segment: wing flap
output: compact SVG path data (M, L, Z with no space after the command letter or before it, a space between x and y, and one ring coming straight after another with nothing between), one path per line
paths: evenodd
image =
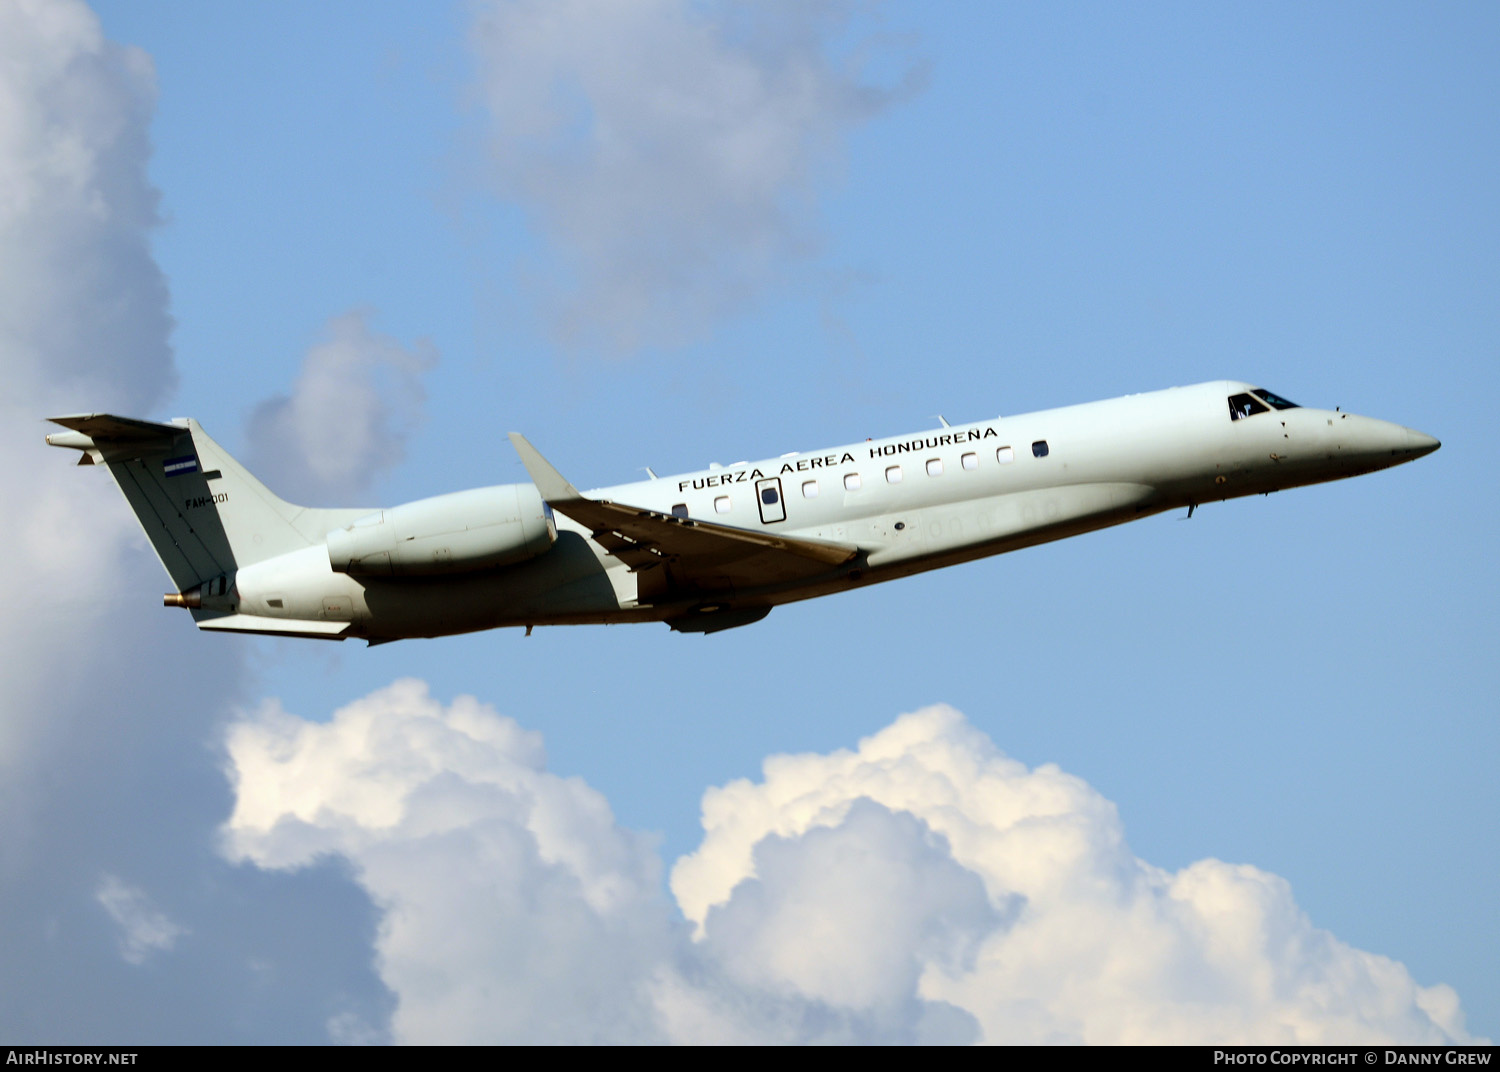
M739 557L756 551L769 550L785 553L830 567L846 563L858 553L858 547L836 542L777 536L659 512L609 501L580 498L575 501L549 501L553 508L598 532L626 538L638 545L654 546L676 556L693 555L716 557Z

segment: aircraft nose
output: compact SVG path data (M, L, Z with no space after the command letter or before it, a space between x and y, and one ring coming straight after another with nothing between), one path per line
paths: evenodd
M1342 434L1341 452L1345 458L1356 459L1382 467L1404 464L1437 450L1441 444L1436 438L1392 422L1346 414L1336 423Z
M1436 451L1442 445L1438 439L1413 429L1406 429L1407 437L1407 452L1414 458L1421 457Z

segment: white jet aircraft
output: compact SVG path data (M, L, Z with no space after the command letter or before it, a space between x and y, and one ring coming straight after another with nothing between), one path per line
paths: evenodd
M189 419L158 423L98 414L52 418L70 431L48 435L48 444L82 451L81 464L105 463L138 518L175 586L165 604L189 609L200 630L382 642L516 626L663 621L676 631L708 633L756 622L776 606L1052 541L1174 509L1354 476L1412 461L1439 448L1438 440L1406 427L1349 413L1303 408L1246 382L1221 381L932 430L590 491L579 492L521 435L510 436L532 481L451 493L382 510L305 508L281 501Z

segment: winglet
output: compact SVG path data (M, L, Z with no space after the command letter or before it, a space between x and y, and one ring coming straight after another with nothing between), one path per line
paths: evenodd
M580 500L584 498L521 434L512 432L509 437L523 464L544 501L552 505L573 500Z

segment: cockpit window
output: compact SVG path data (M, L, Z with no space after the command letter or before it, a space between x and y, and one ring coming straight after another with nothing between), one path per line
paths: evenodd
M1228 402L1231 420L1241 420L1262 413L1269 412L1265 404L1250 393L1242 393L1229 397Z
M1295 408L1299 408L1297 404L1283 398L1270 392L1260 388L1256 388L1255 393L1276 410L1283 410Z

